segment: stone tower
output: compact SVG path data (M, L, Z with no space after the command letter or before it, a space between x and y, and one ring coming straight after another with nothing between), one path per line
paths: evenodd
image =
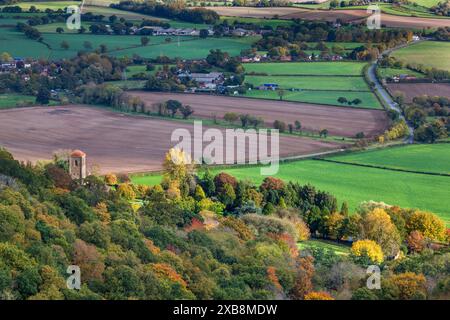
M69 172L72 178L74 179L81 180L85 179L87 175L86 166L86 154L83 152L79 150L75 150L70 154L69 165Z

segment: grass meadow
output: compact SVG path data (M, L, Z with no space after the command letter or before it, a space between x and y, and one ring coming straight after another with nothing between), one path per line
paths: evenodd
M362 75L365 63L351 62L294 62L290 63L250 63L244 64L246 75L245 82L254 85L255 87L260 86L266 83L275 83L281 88L286 90L282 99L288 101L301 102L335 105L342 105L336 101L340 97L344 97L348 100L360 99L361 103L355 106L366 108L382 109L382 106L370 89ZM256 90L248 90L245 96L247 97L279 100L278 92L270 90Z
M408 63L423 64L424 66L437 68L438 69L450 71L450 42L428 41L423 41L395 51L392 54L392 56L400 60L404 61Z
M320 75L343 76L350 75L359 76L363 74L363 70L365 63L355 62L281 62L279 63L247 63L243 64L247 74L254 73L258 74L277 75Z
M332 157L330 159L342 162L368 165L385 167L395 169L409 170L411 171L450 174L450 143L440 143L438 144L417 144L405 146L385 148L384 149L367 151Z

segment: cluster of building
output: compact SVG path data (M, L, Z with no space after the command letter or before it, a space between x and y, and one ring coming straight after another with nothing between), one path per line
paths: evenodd
M216 91L219 87L223 85L225 79L223 73L219 72L199 73L191 73L186 71L178 73L178 78L181 80L185 80L185 79L196 82L197 86L193 91Z
M159 36L199 36L201 31L194 28L165 28L157 26L145 26L136 30L136 33L139 33L144 30L150 30L152 31L152 35ZM212 29L207 29L208 33L208 35L213 35L214 33Z
M17 69L27 68L31 68L31 63L26 61L23 59L18 57L14 57L11 61L3 62L0 65L0 72L9 72L13 71Z
M158 26L143 26L145 27L131 29L133 33L139 34L145 30L152 30L152 35L159 36L200 36L200 30L193 28L165 28ZM239 37L249 36L259 34L262 32L256 32L252 30L249 30L241 28L228 28L224 30L224 35ZM204 30L207 30L209 36L214 35L214 30L209 28Z
M417 79L415 76L411 76L407 74L399 74L401 75L396 75L391 78L393 82L398 83L398 82L402 82L413 81Z

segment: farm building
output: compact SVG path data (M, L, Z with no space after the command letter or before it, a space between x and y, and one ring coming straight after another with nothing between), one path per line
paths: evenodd
M224 79L223 73L219 72L201 73L189 73L185 72L187 73L182 73L177 76L181 79L186 78L193 80L198 83L200 89L216 90L217 86L223 83Z

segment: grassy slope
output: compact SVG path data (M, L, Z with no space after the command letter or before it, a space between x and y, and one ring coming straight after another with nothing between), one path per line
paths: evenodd
M340 202L347 201L352 210L356 208L360 202L369 200L380 201L405 207L416 208L432 211L440 216L449 224L450 220L450 200L447 193L450 188L450 177L444 177L412 173L398 172L374 168L367 168L343 164L337 164L314 160L306 160L281 164L279 172L276 176L286 181L292 180L303 184L310 183L320 189L330 192L336 196ZM214 172L225 171L240 179L249 179L259 184L264 178L257 167L243 167L241 168L231 168L223 170L216 170ZM160 176L144 176L132 178L135 183L144 184L154 184L160 182Z
M386 148L381 150L375 150L332 157L330 158L334 160L352 163L382 166L398 169L402 169L416 171L450 174L450 144L445 143L441 144L424 144L399 147Z
M450 42L426 41L424 42L417 43L401 49L395 51L392 55L393 56L399 59L407 62L412 63L422 64L426 66L450 71Z

